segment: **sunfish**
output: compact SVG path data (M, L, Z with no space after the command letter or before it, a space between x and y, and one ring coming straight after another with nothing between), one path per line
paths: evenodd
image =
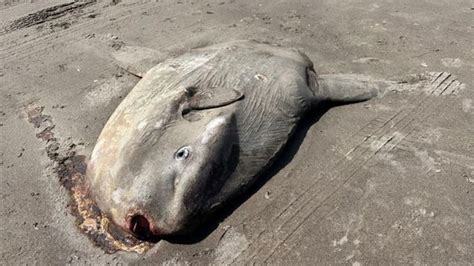
M88 165L87 176L92 194L101 210L123 229L142 239L188 233L205 220L209 214L249 188L272 163L291 136L299 120L324 101L345 102L357 102L372 98L392 83L351 75L317 75L310 59L299 50L280 47L254 41L234 41L192 50L174 58L170 58L152 66L153 58L145 58L156 54L147 49L131 48L119 57L138 65L125 67L142 78L115 110L100 134ZM140 65L139 62L148 62L149 66Z

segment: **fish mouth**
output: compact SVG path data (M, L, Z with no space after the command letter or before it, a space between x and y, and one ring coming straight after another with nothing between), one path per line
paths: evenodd
M141 240L154 242L158 240L158 239L162 234L160 230L153 224L152 220L146 215L140 213L136 213L127 216L125 226L127 230L131 233L137 238Z

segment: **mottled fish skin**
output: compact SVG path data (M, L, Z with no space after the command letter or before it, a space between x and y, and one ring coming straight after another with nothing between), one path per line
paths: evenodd
M236 75L236 82L243 82L236 87L242 88L246 99L238 103L235 110L240 150L240 157L238 166L223 188L219 198L217 202L225 201L229 196L243 192L245 187L252 184L260 173L271 163L273 158L288 140L300 118L312 107L320 101L314 94L314 89L308 81L308 72L313 72L313 64L306 56L297 50L252 43L248 47L237 49L234 55L229 55L234 61L235 73L239 71L239 65L245 65L247 69Z
M116 223L130 230L130 216L140 214L150 221L150 231L158 236L186 232L205 219L210 210L241 193L254 182L288 140L301 116L322 99L317 94L318 86L312 63L305 55L297 50L278 47L250 41L237 41L194 50L178 57L169 59L151 68L118 107L105 126L92 153L88 173L92 191L102 210L110 215ZM185 164L175 161L176 151L187 144L192 154ZM221 105L201 109L189 107L191 101L200 102L208 101L222 101ZM231 98L240 93L240 98Z

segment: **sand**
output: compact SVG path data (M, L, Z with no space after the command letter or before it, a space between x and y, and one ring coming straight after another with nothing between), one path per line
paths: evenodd
M452 263L469 264L474 262L474 98L472 6L468 1L392 1L388 0L342 1L278 1L222 0L216 1L160 0L156 1L111 1L97 2L79 1L1 1L0 9L0 262L7 265L16 264L217 264L242 263L295 264L443 264ZM118 68L108 51L119 48L122 44L144 46L171 54L178 54L195 47L237 39L254 39L299 48L312 59L318 73L353 73L370 75L377 78L398 80L413 74L434 71L447 71L466 85L453 91L430 94L419 91L393 93L362 103L321 109L305 118L283 155L251 192L221 212L195 235L185 238L160 241L144 254L122 251L110 254L95 244L78 228L76 219L71 213L69 192L55 170L58 161L66 164L74 157L58 158L57 154L89 156L104 123L138 79Z

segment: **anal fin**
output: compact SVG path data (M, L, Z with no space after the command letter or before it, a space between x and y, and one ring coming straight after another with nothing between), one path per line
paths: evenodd
M168 57L168 53L163 53L153 49L144 47L132 46L122 46L120 49L112 53L113 58L114 58L119 66L128 72L138 77L142 77L147 71L159 63L163 61Z

